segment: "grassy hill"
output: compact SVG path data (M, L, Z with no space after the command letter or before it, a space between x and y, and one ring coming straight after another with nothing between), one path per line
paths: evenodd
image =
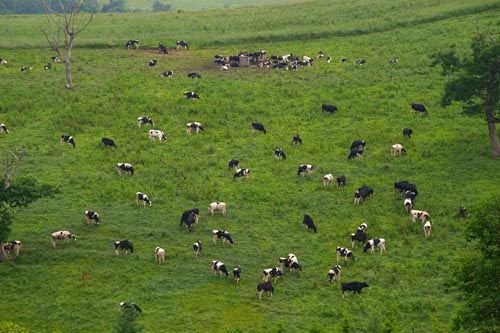
M439 101L445 80L430 63L429 55L453 44L466 51L478 21L481 28L498 35L498 6L492 1L430 1L414 3L317 1L296 4L183 13L100 15L77 39L73 57L75 90L64 90L64 65L56 63L50 71L42 70L52 55L39 31L46 21L42 16L3 16L1 54L9 63L0 67L2 95L0 121L9 127L10 134L0 133L2 149L28 148L17 177L28 175L57 186L61 194L16 211L11 238L23 241L20 256L0 265L2 321L11 321L33 332L113 332L118 322L120 301L134 301L144 310L138 321L146 332L382 332L445 332L461 297L453 289L453 270L468 249L462 231L466 221L458 218L458 205L466 205L474 215L473 206L498 191L498 161L491 158L485 120L462 115L460 105L442 109ZM339 283L328 284L327 272L335 263L335 247L350 247L349 234L365 221L369 237L387 239L387 253L364 254L359 244L353 249L357 262L343 265L341 282L364 281L371 285L360 295L341 297ZM263 50L270 56L290 53L315 57L320 50L334 59L329 65L323 59L294 71L243 66L224 72L213 63L213 55ZM279 257L294 252L305 270L277 282L273 298L256 299L256 288L264 268L277 266ZM430 212L434 229L430 239L424 240L421 223L412 223L392 185L398 180L410 180L420 189L415 208ZM238 287L229 279L211 276L210 261L223 260L230 269L240 264L243 279ZM136 117L148 115L168 137L166 144L149 140L146 128L137 128ZM201 210L200 222L190 234L178 224L182 211L196 207ZM226 164L230 158L240 159L242 167L251 169L250 181L235 181ZM191 42L191 50L159 55L154 48L162 39L171 49L179 38ZM328 173L347 175L347 186L340 191L322 186L322 176ZM50 232L70 229L78 240L50 248ZM362 160L346 160L352 140L367 140L367 149ZM211 229L227 229L235 241L234 245L211 244ZM375 196L358 206L353 204L353 193L364 184L374 187ZM128 238L137 250L131 255L114 255L113 242ZM210 216L207 209L211 201L225 201L228 206L228 216ZM134 177L116 175L116 162L130 162L137 168ZM83 212L88 208L101 213L101 226L85 225ZM149 209L135 207L135 192L147 192L154 204ZM206 131L188 137L183 126L190 121L201 121ZM319 233L308 232L301 223L304 214L312 215ZM422 117L410 112L410 102L424 103L430 112ZM300 163L314 164L312 178L295 175ZM408 155L394 158L388 150L393 143L403 143ZM157 245L166 249L166 264L157 265L152 251ZM199 238L204 244L201 258L194 259L190 245ZM118 149L102 149L99 142L103 136L115 139ZM333 115L321 114L321 103L337 104L339 111ZM61 133L74 136L77 148L59 144ZM265 124L268 134L252 133L250 124L255 120ZM138 51L122 47L130 37L142 40ZM289 158L276 162L272 151L281 146ZM183 91L196 91L202 98L193 101L183 98ZM412 127L415 135L409 140L402 136L403 127ZM305 142L292 148L291 139L298 132ZM195 81L186 76L192 70L203 76ZM164 70L174 70L173 78L160 78ZM20 66L33 66L33 72L20 73ZM366 58L365 66L354 65L354 59ZM150 68L147 61L158 58L158 66ZM397 64L388 63L394 57L400 58Z

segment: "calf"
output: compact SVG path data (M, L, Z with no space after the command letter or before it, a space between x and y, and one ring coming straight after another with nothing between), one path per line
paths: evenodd
M336 186L337 190L346 185L346 177L345 175L341 175L341 176L336 177Z
M69 135L61 135L61 144L68 143L70 145L74 148L75 148L76 144L73 137Z
M108 147L112 147L117 148L117 147L114 141L111 139L103 137L101 141L101 147L105 148Z
M229 170L233 168L234 169L238 169L239 167L239 162L238 160L230 159L228 165L228 170Z
M372 239L367 242L364 247L363 251L366 252L369 248L372 254L373 254L375 250L375 247L379 247L380 248L380 252L381 254L384 250L385 252L385 239L380 238L378 239Z
M218 230L214 229L212 232L213 236L213 243L216 244L217 240L218 239L222 239L222 243L224 244L226 240L230 242L229 243L233 244L234 243L233 240L228 232L224 230Z
M351 259L355 262L355 258L352 251L346 248L341 247L337 247L336 250L336 254L337 264L339 261L340 257L342 257L344 258L344 262L348 262L349 259Z
M172 70L168 70L163 72L159 75L162 77L169 77L173 76L173 72Z
M164 249L160 247L156 247L154 251L154 253L156 260L159 264L164 262L165 255L165 251Z
M416 103L410 103L412 111L419 112L421 114L425 113L427 111L424 105Z
M202 248L202 244L201 240L197 240L194 244L193 242L193 249L195 258L199 258L198 257L201 253Z
M409 198L405 198L404 202L403 203L406 210L406 211L410 212L410 211L413 207L414 206L413 199Z
M424 223L431 218L428 212L419 210L412 210L410 211L412 222L415 222L418 218L423 223Z
M268 268L263 270L263 281L268 282L268 279L272 277L275 279L275 283L279 278L283 278L283 273L280 267L275 267L273 268Z
M340 282L341 271L341 267L340 265L336 265L331 268L328 273L329 281L331 283L335 280Z
M188 122L190 123L186 123L186 133L190 135L193 130L198 134L199 132L204 130L204 129L201 123L197 122Z
M52 248L56 248L56 241L59 240L64 240L62 241L67 242L70 240L76 240L76 236L74 235L68 231L58 231L51 234L51 238Z
M361 159L364 151L359 149L352 149L350 152L349 156L348 154L348 160L351 159Z
M309 215L305 214L303 220L303 224L305 224L306 225L308 230L313 230L316 234L317 232L317 228L314 223L312 218Z
M250 169L244 169L240 168L236 170L233 176L233 179L244 177L246 177L247 181L249 180Z
M89 220L93 220L97 226L100 222L100 217L98 213L94 211L88 210L86 210L85 213L85 218L87 226L89 224Z
M353 291L355 295L355 293L361 294L362 289L370 286L367 283L363 282L351 282L347 283L342 283L341 286L342 292L342 296L344 299L346 291Z
M145 117L138 117L137 120L137 124L139 128L143 125L147 125L154 126L154 122L153 122L152 118L144 116Z
M425 238L428 238L430 235L432 227L431 221L426 221L424 225L423 226L424 234Z
M136 311L140 313L142 313L142 309L137 305L135 303L127 302L121 302L120 305L121 309L131 309Z
M158 49L159 53L167 54L168 52L168 50L166 46L161 42L160 42L158 46Z
M298 168L297 175L304 175L306 172L308 176L312 176L311 175L313 171L313 165L307 164L300 164Z
M359 204L360 202L365 200L370 197L373 196L373 190L371 187L367 186L362 186L364 187L360 187L354 196L354 202L355 204Z
M407 151L406 150L401 144L395 144L391 146L391 152L394 156L399 155L406 154Z
M328 186L332 184L333 182L333 176L331 173L326 175L323 178L323 180L324 186Z
M21 241L18 240L14 240L7 243L3 244L3 247L4 251L8 254L10 254L10 251L14 251L15 256L18 256L20 251L21 245Z
M228 278L229 274L226 267L224 263L216 260L214 260L212 261L211 270L215 276L216 275L218 271L221 277L224 273Z
M3 132L8 134L9 132L7 126L5 124L1 123L0 126L0 132Z
M147 195L141 192L136 192L136 206L139 206L139 202L142 201L143 203L143 207L146 208L146 205L152 206L152 202L151 201Z
M180 47L181 49L181 47L187 50L188 48L189 50L189 46L187 42L183 40L180 40L176 42L176 48L178 51Z
M167 141L167 137L165 135L163 131L159 130L150 130L149 133L149 138L153 140L155 140L157 137L160 142L164 141L163 142Z
M208 209L212 216L214 215L214 211L218 210L221 211L223 216L227 215L226 214L226 203L222 202L213 202L209 205Z
M353 141L350 148L352 151L353 149L364 150L366 147L366 141L362 140L360 141L356 140L358 141Z
M133 253L134 250L133 247L132 243L127 240L123 240L121 241L117 241L114 243L115 253L117 255L119 255L119 252L120 250L124 250L126 255L128 255L128 252Z
M128 40L126 44L125 45L126 48L129 49L132 47L135 47L137 50L139 47L139 40Z
M233 279L238 286L240 278L241 273L241 269L239 265L237 265L233 270Z
M199 95L197 93L193 92L191 92L185 91L183 95L187 98L190 99L199 99Z
M129 173L132 177L134 174L134 168L131 164L127 163L117 163L117 171L120 176L123 172Z
M278 160L286 160L287 157L286 156L285 152L280 148L276 148L274 152L274 157Z
M201 78L201 75L199 73L193 72L191 73L190 73L187 75L188 77L193 79L197 78Z
M193 208L195 209L184 211L181 217L180 224L180 225L185 224L188 231L191 232L194 224L198 223L199 213L199 209L197 208Z
M271 282L267 282L259 284L258 283L257 289L257 293L260 301L262 298L262 294L264 291L268 293L268 297L272 297L274 290L274 288Z
M339 109L334 105L326 104L322 104L322 112L328 112L333 115L333 113L337 111Z
M264 133L265 135L267 132L265 128L263 124L262 126L262 124L257 122L253 122L252 125L252 131L255 132L256 130Z
M403 131L403 135L404 137L408 137L408 139L411 139L411 134L412 136L413 132L411 128L404 128Z
M299 134L295 134L292 139L292 145L294 146L298 146L296 145L302 144L302 140Z

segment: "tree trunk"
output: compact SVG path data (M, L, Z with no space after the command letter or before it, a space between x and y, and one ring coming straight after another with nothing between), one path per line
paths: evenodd
M3 243L0 242L0 262L4 262L8 260L8 257L6 252L5 251L3 247Z
M72 41L71 41L67 44L66 49L65 69L66 71L66 88L68 89L72 89L73 87L71 71L71 53Z
M500 146L497 132L495 119L494 119L493 115L493 111L489 110L486 112L488 125L488 129L491 145L491 151L494 157L499 157L500 155Z

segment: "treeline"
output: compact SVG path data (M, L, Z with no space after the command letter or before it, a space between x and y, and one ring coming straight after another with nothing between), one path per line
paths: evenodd
M45 8L44 1L40 0L0 0L0 15L27 14L45 14ZM132 12L126 7L125 0L110 0L107 4L100 5L97 0L86 0L82 10L91 13L100 13L123 12ZM167 11L173 11L173 8L171 4L165 4L159 1L153 3L151 10L154 12ZM46 0L45 2L52 10L57 12L61 10L61 7L58 0Z

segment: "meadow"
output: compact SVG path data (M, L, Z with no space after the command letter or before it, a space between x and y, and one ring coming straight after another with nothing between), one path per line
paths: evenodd
M61 193L16 210L10 238L23 241L20 256L0 265L0 323L13 322L31 332L113 332L119 320L119 301L134 301L144 310L137 322L148 332L445 332L462 297L453 288L454 270L469 248L462 231L467 220L458 218L458 206L465 205L473 216L475 205L498 193L498 161L492 158L484 119L461 114L461 105L439 106L445 80L428 56L454 45L466 52L478 20L481 29L498 35L498 4L491 1L380 1L375 5L365 0L350 2L317 0L256 7L175 13L99 15L76 40L72 61L74 90L65 90L63 63L44 72L43 67L53 55L40 32L46 21L43 16L0 16L0 56L10 62L0 67L0 122L8 125L10 134L0 133L1 152L28 147L16 177L30 176L58 187ZM358 243L353 250L357 261L343 265L341 281L364 281L371 285L360 294L342 298L338 281L329 285L326 274L335 263L335 247L350 247L349 235L362 223L368 223L367 236L387 239L386 253L366 254ZM315 57L320 50L334 61L316 60L312 66L289 71L251 66L221 71L213 62L214 55L263 50L269 55L297 54ZM256 288L264 268L277 266L279 257L295 252L304 270L276 282L274 297L257 300ZM418 186L417 208L430 212L433 225L431 237L425 241L421 224L412 222L392 184L407 179ZM237 287L230 278L212 276L210 261L222 260L230 269L240 264L243 278ZM138 116L150 116L169 139L164 144L148 139L148 127L139 128L135 122ZM178 223L183 210L200 208L200 222L190 234ZM231 157L239 160L242 167L251 169L250 181L234 179L226 164ZM70 229L78 240L50 247L50 232ZM345 189L324 188L322 178L328 173L347 176ZM366 140L367 148L361 160L346 160L353 140ZM134 254L115 256L112 242L128 238L135 246ZM235 241L233 245L212 244L212 229L227 229ZM356 206L352 194L362 185L374 187L374 197ZM229 214L210 216L207 209L211 201L226 201ZM135 176L117 175L116 162L130 162L137 168ZM154 202L151 208L135 207L135 192L146 192ZM85 225L84 210L95 210L101 214L101 225ZM192 121L203 123L205 132L187 136L184 125ZM156 264L152 250L158 245L166 249L166 264ZM430 112L422 117L410 111L410 102L424 103ZM389 151L393 143L402 143L408 151L407 156L393 157ZM319 233L309 232L301 222L305 213L313 217ZM314 164L312 177L296 176L300 163ZM123 46L130 37L142 40L140 50L126 50ZM118 149L102 149L99 142L103 136L114 139ZM200 259L194 259L191 246L199 238L204 246ZM76 148L60 144L60 134L74 135ZM321 112L321 103L337 104L339 111L332 115ZM178 38L190 41L190 50L172 50ZM276 162L272 154L277 146L284 149L288 159ZM268 134L252 133L252 121L264 123ZM162 40L172 52L160 56L155 47ZM185 100L183 91L197 91L200 100ZM402 128L411 127L415 133L411 140L402 137ZM291 141L296 132L303 138L303 144L292 148ZM174 70L173 78L159 77L164 70ZM194 80L186 76L196 70L203 78ZM32 72L20 73L20 66L33 66ZM354 65L353 60L366 58L365 66ZM147 61L158 58L158 66L150 68ZM400 58L397 64L388 63L394 57Z

